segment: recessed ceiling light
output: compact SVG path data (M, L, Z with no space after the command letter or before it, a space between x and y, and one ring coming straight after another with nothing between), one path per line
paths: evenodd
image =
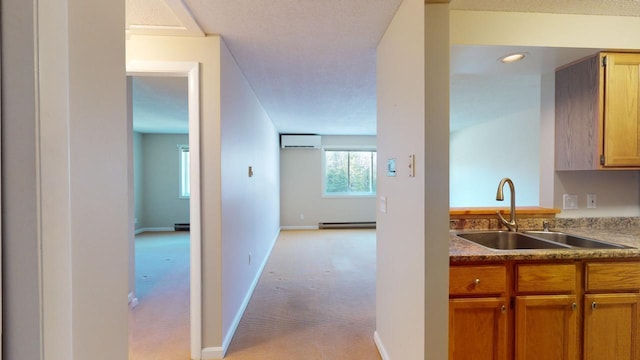
M505 63L511 63L519 61L525 58L527 54L528 53L514 53L516 54L512 54L504 56L498 59L500 62Z

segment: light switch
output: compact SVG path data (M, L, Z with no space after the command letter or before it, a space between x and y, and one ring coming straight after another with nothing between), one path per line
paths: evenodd
M409 166L408 164L409 170L409 177L415 177L415 155L413 154L409 156Z
M380 196L379 199L379 209L381 213L386 213L387 211L387 200L385 196Z

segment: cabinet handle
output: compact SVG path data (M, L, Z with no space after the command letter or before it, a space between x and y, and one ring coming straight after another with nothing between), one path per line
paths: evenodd
M481 279L477 278L472 282L476 285L479 285L480 281L480 280Z
M506 313L506 306L503 304L501 307L501 311L503 314Z
M577 305L574 301L574 303L572 303L571 307L573 308L571 309L575 311L577 309Z
M594 311L597 307L599 305L595 302L592 302L591 306L593 310L594 308Z

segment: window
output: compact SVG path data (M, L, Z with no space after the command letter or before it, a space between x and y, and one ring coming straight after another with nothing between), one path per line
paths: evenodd
M179 153L179 192L179 198L190 198L190 168L189 145L178 145Z
M375 195L376 191L376 166L377 160L376 151L347 151L325 150L325 155L324 182L326 195Z

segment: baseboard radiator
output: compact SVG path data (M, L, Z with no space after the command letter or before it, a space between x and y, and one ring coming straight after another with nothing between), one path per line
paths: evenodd
M376 222L319 222L319 229L376 229Z
M178 223L174 224L174 230L177 231L190 231L190 223Z

